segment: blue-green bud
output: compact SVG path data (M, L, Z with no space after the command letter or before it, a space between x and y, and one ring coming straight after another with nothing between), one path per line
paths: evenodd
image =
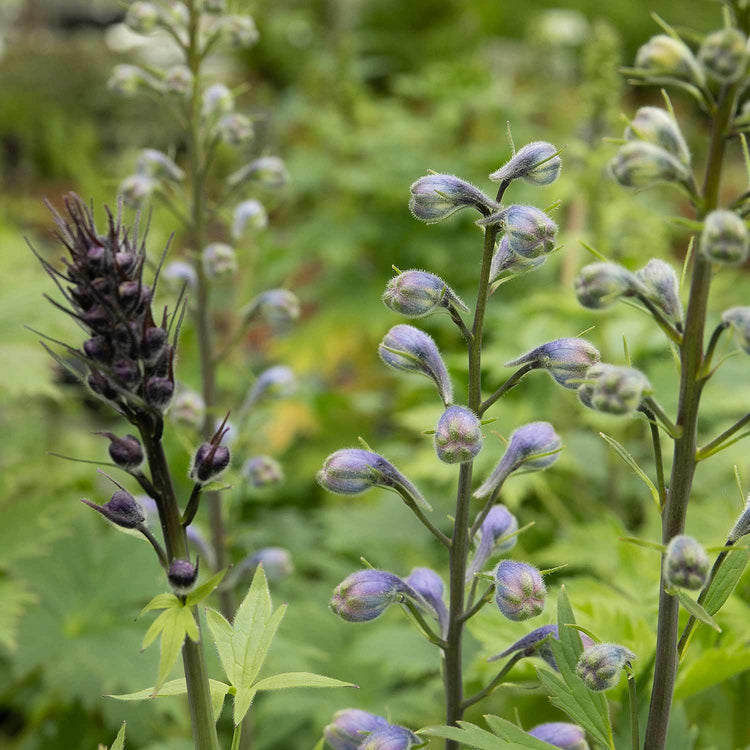
M620 147L609 166L612 174L616 181L625 187L644 188L663 182L689 183L690 177L690 172L686 165L664 148L643 140L631 141Z
M750 246L750 240L747 228L742 218L732 211L724 209L719 209L709 213L704 220L704 227L700 240L700 250L710 261L731 265L738 265L747 259Z
M501 168L489 175L490 179L496 182L503 182L521 178L530 183L537 185L548 185L555 181L560 174L562 163L555 146L547 142L539 141L526 144Z
M191 264L187 262L177 260L169 263L163 270L162 275L165 280L178 289L185 284L190 288L195 288L197 285L197 273Z
M682 588L693 590L701 589L707 580L710 564L708 556L701 544L692 537L684 535L677 535L671 539L667 547L665 559L665 578L668 584Z
M334 714L332 722L324 728L325 741L332 750L358 750L365 737L374 731L388 727L389 723L385 718L359 709L343 709Z
M626 297L646 292L645 288L634 274L619 264L607 262L597 262L583 267L576 278L574 284L576 296L581 305L590 309L601 309L612 305L621 297Z
M535 629L514 643L504 651L490 658L489 661L495 661L520 652L526 657L538 655L555 671L560 671L554 657L552 650L549 645L548 641L551 637L559 641L559 635L557 625L547 625ZM584 650L594 645L594 641L583 632L579 633Z
M367 622L377 618L402 595L416 597L413 591L400 577L385 571L365 568L352 574L336 587L329 605L333 612L348 622Z
M210 279L224 279L232 276L237 272L238 264L236 254L232 247L224 243L216 242L208 245L203 249L201 260L205 275Z
M585 405L595 410L614 415L625 415L632 414L640 405L643 396L652 393L652 388L646 376L637 369L601 363L590 368L586 374L586 382L580 385L578 392L580 400Z
M410 188L411 197L409 203L409 207L414 217L428 224L436 223L445 219L461 209L472 206L481 212L490 212L497 209L497 204L481 191L469 183L453 175L445 174L431 174L423 177L413 183Z
M277 327L285 327L300 317L300 301L294 293L286 289L271 289L263 292L251 303L249 316L256 313L260 315L271 325Z
M589 750L589 745L586 740L584 730L579 726L574 724L562 722L551 722L538 725L528 731L528 734L555 747L565 750Z
M518 255L511 250L509 239L506 235L503 235L492 258L489 281L492 284L500 279L505 272L517 275L538 267L546 261L546 256L542 256L537 258L528 259Z
M620 678L620 673L624 666L636 658L632 652L623 646L612 643L598 643L583 651L576 666L576 672L590 690L598 692L608 690L616 686Z
M238 146L248 142L253 138L253 129L250 119L245 115L238 113L230 113L222 117L219 121L217 127L217 132L220 138L231 145Z
M671 265L659 259L651 259L645 267L636 272L636 277L644 287L647 297L670 318L678 323L682 318L682 306L679 296L679 283L677 275Z
M698 57L704 68L710 76L722 83L729 83L738 79L745 71L747 59L747 40L743 33L735 28L725 28L707 35L701 45Z
M236 48L245 48L251 46L257 42L259 38L259 34L254 20L250 16L231 15L223 16L217 20L214 26L214 30L218 32L225 43Z
M666 109L655 107L642 107L636 112L636 116L629 124L625 130L624 137L629 141L639 140L649 142L666 150L685 165L690 165L690 152L678 124L670 113Z
M479 531L480 541L471 563L467 569L466 580L471 581L476 573L480 571L489 558L494 554L502 554L513 548L517 541L516 535L499 543L500 539L514 533L518 530L518 522L515 516L502 504L498 504L491 509L482 523Z
M295 391L297 386L297 379L291 368L283 365L277 365L267 369L260 374L249 391L243 408L245 412L263 398L272 397L287 397Z
M114 67L108 82L108 87L115 92L124 96L134 96L142 90L159 89L159 82L152 76L144 70L136 66L127 64L121 64Z
M257 456L247 459L244 463L241 470L242 476L247 479L252 486L256 488L263 488L283 481L284 477L284 473L282 468L278 461L269 456Z
M227 86L221 83L217 83L207 87L203 93L203 104L202 108L203 116L208 119L218 118L223 115L229 114L234 108L234 98L231 92Z
M733 329L734 334L739 341L740 346L745 353L750 354L750 307L744 306L736 306L728 309L722 313L722 321Z
M245 182L252 180L265 189L279 189L285 186L289 181L289 175L283 162L279 157L265 156L254 160L233 173L226 179L230 187L236 187Z
M232 239L239 240L248 233L262 230L266 228L268 224L268 216L262 204L258 201L254 199L249 199L238 204L234 209L232 225Z
M136 529L146 521L143 510L131 494L123 490L117 490L108 502L100 506L86 499L82 499L83 503L99 513L108 521L114 525L124 529Z
M139 174L134 174L124 179L119 186L119 193L126 205L137 208L145 201L149 198L158 185L157 181L150 177Z
M703 85L705 81L705 76L693 53L688 46L681 41L670 36L662 34L653 37L645 44L640 47L637 53L635 63L636 67L647 70L658 76L666 76L673 77Z
M439 625L440 631L443 635L447 631L448 621L448 611L443 599L444 584L442 578L432 569L425 567L419 567L413 569L405 581L429 606Z
M742 537L750 534L750 495L747 500L744 508L728 537L729 542L733 543Z
M576 390L581 382L570 382L582 379L591 366L600 361L599 351L585 339L577 338L563 338L539 346L519 358L505 363L505 367L516 367L526 364L532 364L538 368L545 369L555 381L564 387Z
M176 558L171 563L167 575L170 584L175 593L179 595L186 595L193 589L198 576L198 565L193 565L189 560Z
M126 14L125 23L132 31L138 34L147 34L155 30L161 18L161 15L157 6L149 2L144 2L137 0L130 5Z
M474 493L475 498L485 498L499 488L508 476L514 471L531 472L545 469L557 460L562 441L550 423L540 421L530 423L516 429L512 434L505 454L490 475Z
M154 149L143 149L140 154L137 162L136 169L138 174L157 179L166 179L176 181L183 181L185 174L172 159L162 152Z
M507 618L513 621L522 621L532 618L541 614L544 608L547 592L541 575L537 568L528 564L509 560L502 560L495 571L495 580L496 588L495 601L501 613Z
M466 407L453 405L448 407L438 421L434 437L435 450L439 459L447 464L464 463L472 460L481 450L483 440L480 421L474 413Z
M168 69L165 74L164 85L167 92L182 97L187 97L192 94L193 80L193 74L187 66L183 65L177 65Z
M389 281L383 296L383 302L390 309L407 317L417 318L426 316L434 312L454 307L468 313L468 309L462 301L444 281L434 274L424 271L412 269L400 273Z
M390 329L379 346L379 354L384 363L400 371L419 373L429 378L434 382L445 405L451 404L453 398L452 385L448 372L435 343L429 335L411 325L399 324Z
M198 392L186 389L178 392L174 400L170 413L171 418L176 421L194 428L198 429L203 423L205 415L205 403Z
M359 746L358 750L408 750L413 747L423 745L424 741L408 729L395 725L391 725L387 727L378 729L367 736Z
M520 205L512 205L496 212L488 217L477 222L481 226L488 226L500 224L508 239L509 249L516 255L527 260L533 260L548 255L555 248L555 240L558 228L555 222L544 212L534 206Z

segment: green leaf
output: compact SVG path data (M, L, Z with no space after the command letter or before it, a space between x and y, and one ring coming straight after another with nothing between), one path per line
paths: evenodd
M750 651L742 643L731 648L711 648L704 651L694 660L688 664L681 666L675 691L675 700L684 700L693 696L702 691L724 682L732 677L750 669Z
M182 602L173 593L162 593L155 596L139 613L138 617L140 617L147 612L152 610L177 608L183 606Z
M0 578L0 645L11 651L16 648L16 638L19 622L27 605L37 601L36 597L27 589L25 582L11 578Z
M126 724L124 721L112 745L110 750L124 750L125 744L125 738Z
M704 598L702 605L706 612L712 615L719 611L732 593L750 560L750 549L739 550L728 553L726 558L711 582Z
M219 585L228 571L228 568L225 569L216 574L203 584L187 595L186 602L186 606L192 606L206 599Z
M235 664L232 646L233 630L231 624L218 611L207 608L206 613L207 622L213 636L221 663L227 678L232 685L236 683L235 676Z
M661 509L661 503L658 490L652 481L638 464L634 457L616 440L604 433L600 432L600 436L610 445L631 469L647 486L657 507Z
M461 728L450 726L430 726L419 730L418 734L427 736L453 740L467 746L481 750L507 750L508 745L491 733L467 722L460 722Z
M259 681L253 686L255 691L272 690L278 690L304 687L311 688L335 688L346 687L357 688L357 685L332 678L312 673L304 672L291 672L278 674Z
M170 610L167 610L157 617L157 618L151 625L144 636L141 648L144 650L150 646L159 635L163 629L169 615L168 614Z
M314 746L313 750L325 750L325 737L321 737L319 741Z
M698 602L693 599L684 591L678 588L671 588L668 592L679 599L680 603L689 614L701 622L710 626L718 632L721 632L721 628L703 607Z
M548 743L538 739L532 736L514 724L506 720L496 716L490 715L485 715L485 719L493 732L504 739L515 747L531 750L547 750L556 747Z
M177 661L186 636L186 631L183 616L184 609L171 609L164 612L168 616L162 629L160 643L160 658L156 685L154 693L157 694Z
M253 653L249 654L250 660L243 666L242 679L243 683L252 684L257 677L264 663L278 628L285 614L287 607L286 603L277 609L267 623L257 647ZM237 685L238 689L241 685Z

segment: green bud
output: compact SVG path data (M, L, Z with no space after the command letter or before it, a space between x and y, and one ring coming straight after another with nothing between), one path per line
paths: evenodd
M610 169L613 176L620 184L626 187L640 188L649 187L660 182L668 182L687 183L690 177L690 173L687 167L667 150L650 142L638 140L629 142L620 148L610 163Z
M654 36L638 50L635 63L637 67L651 71L656 75L674 77L703 85L705 81L705 75L689 47L681 41L670 36L661 34Z
M736 80L744 73L747 59L747 41L745 37L737 28L725 28L708 35L702 43L699 53L699 59L710 76L722 83L728 83Z
M686 166L690 164L690 153L678 124L667 110L656 107L642 107L637 111L634 119L630 122L625 131L624 136L628 141L640 140L651 143L662 148L680 160Z
M740 264L747 259L750 246L750 239L747 228L743 220L734 212L724 209L720 209L711 212L706 216L700 242L700 251L713 262L734 265Z

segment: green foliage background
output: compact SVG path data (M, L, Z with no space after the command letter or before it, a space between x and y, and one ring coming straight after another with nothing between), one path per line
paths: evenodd
M564 249L538 271L503 287L490 300L484 360L486 383L502 382L504 362L539 343L597 326L588 334L608 361L623 362L623 335L635 365L647 371L664 406L675 409L675 368L665 340L646 317L624 306L596 315L577 306L570 284L578 267L589 260L580 239L635 269L655 255L682 264L688 237L663 216L687 211L673 195L654 191L636 197L610 184L603 167L613 150L601 137L620 134L619 113L659 99L657 91L625 91L615 71L656 28L648 11L704 31L719 25L717 2L657 0L499 3L495 0L260 0L249 5L261 31L260 45L230 62L236 82L249 84L245 104L258 113L259 149L283 154L293 178L288 194L272 207L271 228L243 258L242 287L234 298L221 295L217 313L248 300L251 289L287 282L304 302L302 323L280 341L251 335L219 379L224 394L243 392L260 366L284 360L298 371L303 386L294 398L274 405L257 417L258 442L284 461L288 480L277 490L253 494L233 475L238 522L231 530L235 558L268 544L284 545L294 554L295 575L275 584L274 599L291 605L269 660L269 671L317 671L360 684L356 694L328 690L260 695L254 708L257 749L312 747L332 712L349 704L384 714L413 728L442 722L437 656L396 610L368 626L347 626L326 609L332 588L365 558L400 575L423 563L446 573L440 550L394 497L379 490L355 499L326 495L313 478L326 455L363 437L410 476L435 506L437 519L451 512L456 472L436 461L428 436L441 411L427 383L388 373L376 357L377 342L397 318L379 302L392 266L425 268L441 275L470 303L482 240L467 216L427 229L407 213L408 185L428 169L455 173L486 188L485 176L507 158L506 121L511 121L516 144L542 138L567 147L563 179L540 192L513 187L513 199L546 205L558 199ZM139 652L144 625L133 617L162 584L148 547L105 527L76 501L82 496L103 499L109 487L91 466L54 460L49 451L103 461L106 449L91 431L118 428L106 411L81 402L81 391L63 383L25 325L78 342L79 332L40 300L50 285L22 242L25 234L45 253L52 252L44 195L57 204L67 189L110 203L141 146L183 149L173 126L159 108L117 98L105 89L110 68L129 56L111 51L103 26L120 12L113 1L40 0L4 4L0 12L5 50L0 65L0 433L0 749L93 748L128 721L128 748L189 749L186 708L178 698L143 704L117 704L101 696L137 690L153 682L155 654ZM542 567L569 565L552 579L552 590L564 581L581 624L635 651L646 674L653 648L658 569L656 553L617 543L624 533L656 540L659 528L648 492L597 435L610 433L652 471L645 424L585 413L572 395L537 373L497 406L478 470L489 469L503 449L490 430L506 435L524 421L543 418L555 424L567 447L552 471L512 480L502 500L525 522L536 522L513 553ZM746 575L719 619L721 636L701 628L681 669L671 749L749 748L750 580ZM687 529L708 545L721 545L741 506L732 467L748 485L747 445L740 443L700 467ZM710 438L749 408L750 383L747 357L729 359L706 393L700 432ZM520 663L512 686L501 689L466 718L481 723L482 712L511 717L516 708L524 725L562 718L536 688L532 663ZM494 675L486 659L529 630L488 608L472 622L468 654L472 688ZM745 268L717 275L710 320L730 305L747 304L750 282ZM466 359L446 317L425 321L459 383ZM551 6L577 12L584 29L579 39L544 37L543 11ZM705 123L690 101L674 98L698 165L706 143ZM187 330L179 363L179 380L198 386L194 340ZM172 229L169 214L155 211L150 249L158 254ZM191 438L174 433L168 448L175 465L187 468ZM735 147L725 185L728 195L743 190L744 170ZM627 722L615 715L620 747L626 747ZM553 605L537 624L553 621Z

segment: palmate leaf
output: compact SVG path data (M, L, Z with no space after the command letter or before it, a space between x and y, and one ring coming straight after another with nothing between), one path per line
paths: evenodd
M456 741L465 746L475 748L479 750L507 750L508 745L495 735L471 723L459 722L460 727L448 726L430 726L419 730L416 734L431 737L437 737Z

